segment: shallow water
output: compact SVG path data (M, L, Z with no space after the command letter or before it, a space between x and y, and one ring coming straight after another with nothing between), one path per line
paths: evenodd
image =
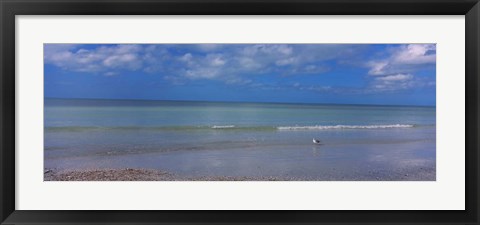
M75 100L57 99L45 99L45 167L63 169L114 168L137 168L158 169L188 177L201 176L239 176L258 177L269 176L291 178L302 180L435 180L436 134L434 107L420 107L284 104L187 102L169 101ZM322 145L316 145L311 142L313 138L321 139Z

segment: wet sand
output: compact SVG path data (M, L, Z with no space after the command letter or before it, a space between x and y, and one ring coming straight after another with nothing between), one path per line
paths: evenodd
M44 172L44 181L321 181L334 180L341 181L341 179L321 179L323 180L295 177L285 177L263 176L258 177L238 176L204 176L192 177L182 176L167 172L158 170L146 169L135 169L127 168L125 169L97 169L75 170L69 170L47 169ZM406 181L431 180L435 180L435 170L425 168L420 170L415 173L409 175L407 174L402 178L397 177L390 180L391 181L397 181L401 180ZM373 177L370 179L359 179L365 181L379 181ZM383 178L382 181L389 181L389 179Z
M281 179L273 177L244 177L216 176L192 177L184 177L163 171L146 169L132 169L128 168L126 169L98 169L88 170L66 171L60 171L52 169L45 170L44 175L44 181L276 181Z

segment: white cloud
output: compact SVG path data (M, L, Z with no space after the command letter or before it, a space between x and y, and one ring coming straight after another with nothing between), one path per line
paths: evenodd
M206 57L206 59L210 65L216 67L225 65L226 61L226 60L222 58L222 55L218 54L208 54Z
M401 81L410 80L414 77L410 74L394 74L396 75L391 75L380 77L375 78L380 81L388 81L386 82L395 81Z
M295 58L294 57L290 57L292 58L289 58L278 60L275 62L276 65L281 66L289 65L294 63L295 62Z
M369 86L371 91L396 91L409 89L415 87L426 86L433 81L426 81L417 77L418 70L419 71L431 68L436 64L436 48L435 44L410 44L408 45L403 45L390 49L386 57L379 59L367 62L366 65L369 68L368 75L375 77Z
M301 84L297 82L294 83L290 86L298 90L305 91L322 92L327 92L332 91L332 87L328 86L316 85L307 85Z
M75 47L68 45L60 45L50 44L45 46L44 59L46 63L52 64L65 70L77 72L106 72L119 69L136 70L142 68L142 60L139 58L142 50L141 46L137 45L109 45L100 47L96 49L89 49L81 48L75 51Z
M101 74L105 76L115 76L125 71L141 71L151 74L157 74L164 79L176 84L183 84L192 80L208 79L221 81L227 84L244 85L259 87L254 78L266 74L272 74L284 77L294 75L318 75L335 68L335 64L331 62L349 61L368 68L368 83L367 88L373 90L401 90L418 85L419 80L416 76L416 71L423 68L427 65L432 66L435 62L435 45L403 45L391 48L383 57L366 62L360 53L365 45L335 45L331 44L309 45L260 44L256 45L247 44L231 45L213 44L191 45L111 45L89 46L79 45L45 44L44 63L54 65L67 71ZM334 91L330 86L307 86L299 85L289 86L308 91ZM274 88L264 84L261 88ZM421 81L425 83L432 81Z
M262 68L262 65L257 61L249 57L239 57L235 59L238 63L240 68L242 68L248 71L254 71L259 69Z
M295 45L275 44L241 45L204 44L196 45L102 45L93 48L85 45L46 44L44 57L45 63L54 65L67 71L88 73L111 74L124 70L134 71L141 70L147 73L158 73L164 76L177 76L189 79L218 79L225 80L233 77L261 75L267 73L277 73L281 75L304 74L320 74L326 71L324 66L320 65L323 61L343 56L350 47L342 45Z
M210 79L218 77L220 75L220 71L218 69L210 68L197 68L199 69L191 70L186 70L184 74L185 74L186 77L193 79Z
M244 83L227 81L237 77L245 76L244 80L249 80L248 76L255 76L267 73L276 74L280 76L286 75L305 74L319 74L328 71L325 67L317 64L330 57L323 54L330 54L334 48L329 45L321 45L322 47L315 45L315 49L308 51L304 50L304 45L273 45L260 44L256 45L228 45L227 47L220 45L215 48L229 49L220 53L196 53L190 52L181 56L179 60L181 64L177 66L184 69L177 74L183 74L184 77L190 79L213 79L222 80L228 83ZM337 46L344 50L344 46ZM306 52L315 52L307 55ZM323 53L325 48L328 53ZM338 48L336 52L342 52Z
M419 69L429 65L434 65L436 62L436 44L410 44L408 45L402 45L396 48L392 49L388 57L383 59L370 61L366 64L370 69L368 73L370 75L386 75L395 73L399 73L412 72Z
M400 46L400 50L396 51L392 58L393 62L400 64L419 64L436 63L436 53L435 55L436 48L436 44L412 44L410 45Z
M103 74L106 76L114 76L118 74L115 72L107 72Z
M388 64L388 62L384 61L370 61L372 62L368 62L368 66L371 67L371 68L368 73L371 75L380 75L384 74L384 70L385 68Z
M138 60L137 57L137 55L133 54L123 54L121 55L116 55L110 56L103 60L103 64L108 67L119 67L123 65L133 63Z
M390 75L377 77L376 76L369 86L369 89L364 90L367 92L395 92L399 91L408 90L412 88L425 87L435 86L435 82L428 80L424 78L418 78L411 74L394 74Z
M184 55L180 57L180 60L185 62L189 62L191 61L193 57L191 53L188 53L184 54Z

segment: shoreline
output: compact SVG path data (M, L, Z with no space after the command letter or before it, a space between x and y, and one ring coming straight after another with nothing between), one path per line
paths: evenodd
M299 177L286 177L264 176L255 177L243 176L200 176L196 177L182 176L164 171L151 169L139 169L126 168L122 169L93 169L65 170L61 171L57 169L44 169L44 181L436 181L436 175L433 175L434 179L426 179L422 176L418 177L414 176L407 177L403 177L403 179L378 179L378 177L370 179L361 179L357 180L353 179L315 179Z
M59 171L55 169L46 169L44 172L44 181L286 181L292 179L281 179L274 177L261 177L233 176L212 176L190 177L185 177L163 171L150 169L138 169L127 168L123 169L97 169L77 170Z

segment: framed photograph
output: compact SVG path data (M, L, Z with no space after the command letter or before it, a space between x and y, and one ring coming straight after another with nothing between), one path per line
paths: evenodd
M3 224L43 224L64 223L87 224L365 224L373 223L406 224L479 224L478 187L479 17L480 6L477 0L363 1L188 1L82 1L17 1L1 0L1 9L1 164L0 217Z

